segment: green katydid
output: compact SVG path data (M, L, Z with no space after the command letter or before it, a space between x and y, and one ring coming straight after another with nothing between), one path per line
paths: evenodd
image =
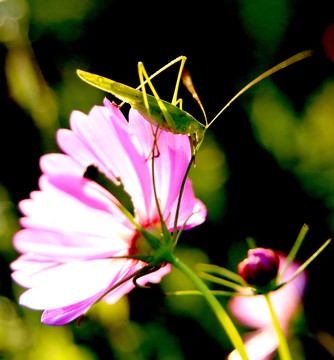
M175 134L187 134L190 138L194 147L194 154L197 152L204 138L205 132L227 107L243 93L251 87L263 79L284 68L296 62L306 58L312 55L312 50L305 50L289 58L268 70L253 80L235 95L220 111L210 122L207 121L204 109L194 88L189 73L183 70L186 59L185 55L175 59L166 65L149 77L142 62L138 62L138 71L140 80L140 84L136 89L101 76L77 69L78 76L86 82L100 89L110 93L122 101L128 103L142 115L147 120L160 128ZM160 99L151 81L157 75L179 61L180 65L174 93L171 103ZM178 90L181 79L188 89L199 104L203 112L205 119L205 125L198 121L191 115L182 109L182 99L177 99ZM145 84L149 85L153 95L146 94Z
M177 98L178 89L186 57L181 56L166 65L155 73L149 78L141 61L138 65L138 69L141 85L136 89L101 76L86 72L81 70L77 70L79 77L86 82L102 90L109 92L122 101L128 103L149 121L159 126L159 128L169 131L176 134L187 134L191 137L195 137L196 144L200 142L204 137L205 127L202 123L198 122L194 117L182 109L182 100ZM151 82L151 79L180 60L181 62L173 99L171 103L160 99ZM147 82L149 84L154 96L147 94L144 86ZM138 90L142 87L142 91ZM146 79L144 82L144 76Z

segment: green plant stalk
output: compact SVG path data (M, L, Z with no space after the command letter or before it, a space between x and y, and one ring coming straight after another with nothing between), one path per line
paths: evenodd
M171 236L169 230L168 230L162 214L159 202L159 200L156 188L155 171L155 157L156 159L155 151L156 149L159 153L157 141L157 137L159 129L159 127L157 127L155 133L152 127L152 129L154 137L154 141L152 149L152 163L151 167L152 171L152 180L154 196L156 205L160 220L163 235L165 242L169 242L171 238Z
M168 261L186 275L194 284L202 294L208 303L220 323L230 339L233 345L239 353L242 359L243 360L249 360L248 356L245 349L242 339L236 328L234 324L225 310L203 281L187 266L179 259L174 255L170 252L168 259Z
M230 288L234 289L236 291L240 291L244 290L244 287L231 281L224 279L221 278L204 272L200 272L198 273L201 278Z
M273 325L277 335L279 341L278 352L281 360L292 360L292 359L286 338L282 330L274 310L270 299L270 293L266 293L264 296L266 300L272 319Z
M186 181L191 168L195 160L195 155L193 154L191 158L185 173L181 186L178 200L175 217L174 223L173 236L172 240L175 245L176 243L177 236L178 234L177 229L177 225L180 208L181 202L182 197Z
M285 274L286 271L291 264L295 258L299 249L303 242L309 229L308 225L304 224L298 235L296 240L289 254L288 254L286 263L284 268L278 278L277 283L280 283Z

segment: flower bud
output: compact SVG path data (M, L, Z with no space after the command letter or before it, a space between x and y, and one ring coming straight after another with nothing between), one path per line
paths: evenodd
M238 264L238 273L248 284L258 286L264 286L269 284L277 275L279 263L279 257L272 249L258 248L248 250L248 257Z

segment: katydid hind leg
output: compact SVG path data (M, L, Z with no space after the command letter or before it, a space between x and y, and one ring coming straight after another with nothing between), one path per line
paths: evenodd
M140 83L140 87L142 91L143 95L143 98L146 110L149 116L150 116L150 111L145 85L144 78L147 73L144 66L142 62L138 62L138 71ZM159 127L154 128L152 122L150 122L151 129L153 137L153 142L152 149L146 160L147 161L151 158L158 157L160 153L158 147L157 140L158 142L159 132ZM157 151L157 155L156 156L155 151Z
M187 58L183 56L181 56L178 58L174 60L181 61L179 70L176 83L174 92L173 96L172 101L171 103L176 106L177 104L177 103L181 102L182 105L182 100L180 99L178 99L178 92L180 84L180 83L184 69L184 66Z
M140 87L143 94L143 98L145 107L148 115L150 118L150 110L147 96L145 84L144 79L144 74L145 70L144 66L142 62L139 62L138 65L138 72L140 83Z
M143 63L139 61L138 66L139 77L141 82L141 86L144 90L144 79L145 79L151 90L153 95L155 98L161 111L168 126L168 127L175 128L175 123L171 114L170 114L162 100L160 98L155 88L152 83L150 78L147 73ZM145 107L148 107L148 103L147 94L145 90L143 93ZM147 114L150 118L150 113L149 109L147 109L148 114Z
M173 96L172 101L171 103L176 106L177 102L179 101L177 98L180 83L182 76L184 65L187 59L185 56L180 56L175 59L171 61L167 64L151 75L142 83L135 89L139 89L158 75L162 73L164 71L178 62L180 62L180 66L178 74L175 88Z
M161 73L176 63L180 61L181 61L181 63L179 73L180 75L182 72L182 70L185 62L187 58L184 56L179 56L179 57L171 61L167 64L161 68L151 75L150 75L148 79L144 81L144 83L139 85L136 89L138 90L139 89L143 86L142 85L147 83ZM177 83L178 84L180 81L177 82ZM180 77L181 75L177 76Z

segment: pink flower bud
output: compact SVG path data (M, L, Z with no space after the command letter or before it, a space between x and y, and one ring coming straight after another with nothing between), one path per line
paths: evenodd
M248 250L248 257L238 264L238 272L241 277L250 285L263 286L267 285L272 280L276 277L278 269L279 261L279 257L272 249L258 248Z

